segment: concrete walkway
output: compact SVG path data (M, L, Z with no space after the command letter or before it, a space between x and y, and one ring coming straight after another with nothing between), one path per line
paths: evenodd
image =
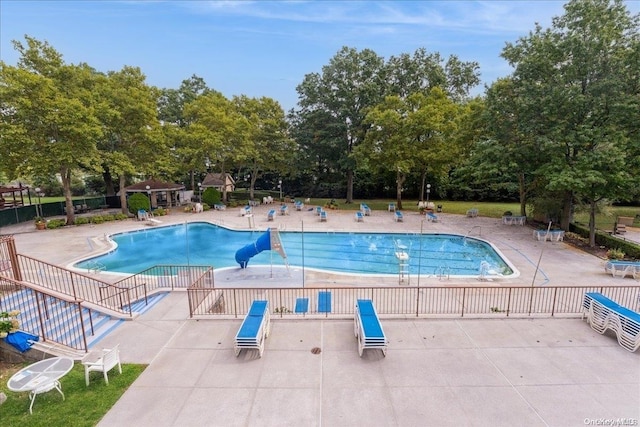
M149 364L148 368L101 421L100 426L325 426L423 426L427 425L504 426L567 426L602 425L603 420L624 420L636 426L640 416L640 352L628 353L608 334L598 335L580 318L382 320L390 344L386 359L378 350L368 350L359 358L351 320L272 320L272 331L261 359L255 351L244 351L235 358L232 342L242 320L189 320L186 292L174 292L136 320L125 323L99 343L105 347L120 343L123 362ZM429 232L470 234L490 240L520 270L520 277L503 282L509 285L545 286L580 285L638 285L633 279L614 278L604 273L604 261L559 242L538 242L529 227L502 225L499 219L442 214L438 223L425 222L422 216L408 213L403 223L395 223L390 212L375 211L361 223L353 222L353 212L329 212L328 223L322 223L310 212L295 212L268 223L266 219L267 205L256 208L253 227L261 230L273 225L288 231L338 230L382 232ZM115 232L147 228L143 222L131 221L36 232L32 224L2 228L0 233L15 234L18 252L65 266L87 255L110 249L104 236ZM212 221L231 228L246 229L252 223L231 209L224 212L210 211L200 214L173 213L159 219L167 224L198 220ZM474 279L441 281L425 277L420 286L468 284Z

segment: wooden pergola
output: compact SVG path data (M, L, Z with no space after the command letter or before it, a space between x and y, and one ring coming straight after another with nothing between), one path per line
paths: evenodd
M21 184L17 187L12 187L0 186L0 209L15 207L24 205L24 191L29 190L29 186L24 186ZM10 195L11 199L9 200L6 195ZM16 192L20 196L16 198Z

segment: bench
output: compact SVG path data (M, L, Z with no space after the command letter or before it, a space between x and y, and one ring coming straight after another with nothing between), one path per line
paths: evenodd
M358 352L361 357L365 349L380 349L385 357L388 343L374 306L371 300L359 299L356 302L354 320L354 333L358 341Z
M597 292L585 293L583 301L583 315L586 311L588 322L593 329L603 335L608 328L616 334L618 342L623 348L631 352L635 352L640 346L640 314L620 305L602 294Z
M264 351L264 340L268 337L270 329L270 315L268 305L268 301L264 300L254 300L236 335L234 349L236 357L239 355L242 349L258 349L260 358Z

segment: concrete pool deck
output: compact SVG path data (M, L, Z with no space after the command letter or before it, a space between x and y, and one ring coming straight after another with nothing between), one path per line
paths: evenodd
M619 346L614 336L597 334L580 318L422 319L382 320L390 344L386 359L378 350L368 350L359 358L351 320L296 320L272 319L272 329L262 359L253 351L244 351L236 359L232 342L242 320L189 320L186 292L173 292L136 320L124 323L99 343L104 348L119 343L123 362L150 365L101 421L99 426L255 426L288 425L331 426L413 426L436 425L504 426L561 426L602 425L603 420L627 420L628 425L637 425L640 415L640 352L630 353ZM533 238L532 228L502 225L499 219L442 214L438 223L425 222L418 214L405 213L404 223L396 223L389 212L376 211L357 224L352 213L329 211L328 223L321 223L311 212L294 212L267 223L267 205L256 208L255 229L262 230L274 225L286 230L331 230L338 231L467 233L478 225L481 237L490 241L520 270L520 277L503 282L509 285L638 285L634 279L614 278L604 272L604 261L559 242L540 242ZM62 266L107 247L104 234L146 228L144 222L130 221L36 232L32 224L0 228L0 234L14 234L18 252ZM159 219L165 224L208 219L233 228L248 228L249 220L233 209L195 214L174 213ZM459 281L425 278L421 286L455 285Z

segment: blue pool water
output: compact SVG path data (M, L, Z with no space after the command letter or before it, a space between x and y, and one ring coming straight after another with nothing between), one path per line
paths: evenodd
M371 233L279 232L290 265L294 266L355 274L398 274L398 260L395 255L401 245L409 255L409 273L426 275L435 274L449 274L453 276L478 276L482 264L489 273L507 276L515 274L509 263L487 242L469 237L450 234L422 234ZM128 273L137 273L156 265L208 265L214 268L239 267L235 259L236 250L253 243L266 231L235 231L207 223L190 223L123 233L110 236L119 246L110 253L79 262L74 267L87 268L98 261L108 271ZM248 267L259 265L284 265L284 260L274 251L263 251L250 259Z

